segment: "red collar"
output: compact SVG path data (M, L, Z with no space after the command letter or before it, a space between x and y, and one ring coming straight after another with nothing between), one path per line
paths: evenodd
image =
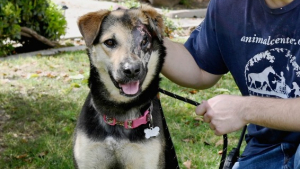
M104 122L110 125L120 125L127 129L131 129L139 127L141 125L146 124L151 121L152 117L151 116L151 112L152 102L150 108L145 111L144 115L139 117L139 118L132 120L118 121L114 118L107 117L106 115L103 115Z

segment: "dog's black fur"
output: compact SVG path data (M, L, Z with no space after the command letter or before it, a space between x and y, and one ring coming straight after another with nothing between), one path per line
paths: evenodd
M88 54L90 62L90 76L88 82L90 90L85 102L78 120L75 132L74 149L74 159L76 168L84 168L88 165L99 168L119 169L128 168L139 165L131 164L127 164L126 157L116 155L120 151L123 153L128 153L129 158L136 163L140 163L137 161L142 161L137 169L144 168L173 168L177 167L177 161L169 161L175 154L174 150L170 150L171 142L158 97L157 97L160 79L159 74L162 68L166 54L161 35L162 23L161 18L155 18L159 15L146 5L146 9L142 9L141 15L148 20L148 24L142 23L138 18L133 18L139 21L133 22L131 17L137 17L128 10L123 11L122 15L118 13L112 16L109 11L100 11L100 14L96 13L89 14L79 19L79 26L88 47ZM135 77L127 76L123 79L122 83L132 80L130 78L142 79L141 84L142 86L146 76L153 76L145 89L140 86L140 91L134 96L124 94L118 84L118 82L111 71L106 72L100 69L94 60L98 54L93 53L97 45L102 43L100 40L105 32L109 32L110 25L115 23L119 23L131 31L134 41L131 51L139 56L138 60L146 59L142 57L152 56L152 52L157 52L158 56L154 67L148 65L149 59L142 71L146 71L145 77ZM118 118L124 120L130 116L126 114L136 110L135 114L139 116L143 116L145 111L152 106L153 127L159 127L160 129L158 136L147 139L146 140L144 130L150 127L149 122L133 129L125 129L124 126L117 125L111 126L103 121L103 115ZM140 45L139 32L135 36L135 26L131 23L136 23L144 26L143 30L151 32L148 38L150 44L144 48L137 48L136 46ZM105 83L103 76L103 72L108 76L118 90L120 90L120 97L125 97L125 101L118 101L111 97L111 93ZM156 140L159 144L158 151L152 159L144 159L147 155L156 151L144 152L144 146L157 146ZM100 18L102 24L96 35L90 36L93 32L95 26L91 28L89 25L94 18ZM143 166L144 162L146 164L147 160L151 161L153 158L157 158L156 166ZM148 69L155 69L153 74L148 75ZM124 141L132 146L122 147ZM140 148L134 149L136 145L140 146ZM102 51L105 47L97 48ZM97 152L98 147L102 152ZM121 61L120 68L124 64ZM139 156L134 155L141 153ZM100 153L104 153L103 157ZM105 164L105 168L101 164ZM118 74L123 74L117 71ZM121 149L116 148L121 146ZM128 148L128 150L122 150Z
M90 137L97 140L99 139L102 140L109 136L113 135L118 138L128 138L132 141L140 141L145 139L144 129L149 127L149 125L144 125L136 129L131 129L129 133L124 134L125 127L119 126L110 126L110 131L105 131L98 121L99 115L96 109L100 112L104 112L113 116L116 114L121 114L124 112L126 112L133 107L142 107L140 112L143 113L150 106L150 102L156 100L158 92L159 84L160 79L159 74L161 70L165 55L166 55L165 48L163 45L163 41L159 41L157 37L153 41L157 41L159 49L161 54L159 63L162 63L157 68L155 77L147 89L141 93L138 97L134 98L132 101L124 103L119 103L112 101L108 98L109 95L103 84L99 79L101 76L96 69L91 63L90 66L90 76L88 81L88 85L90 89L90 92L86 100L77 123L78 127L84 129L89 136ZM162 126L161 122L160 111L157 107L159 107L158 104L153 104L154 109L152 114L154 121L153 120L154 126ZM95 108L90 104L92 97L94 102ZM89 59L90 55L88 51Z

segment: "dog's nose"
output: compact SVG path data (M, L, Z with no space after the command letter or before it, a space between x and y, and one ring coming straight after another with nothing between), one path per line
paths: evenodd
M124 63L123 70L124 73L127 77L132 78L139 75L141 69L140 68L140 64L138 63L133 63L129 64L131 63L126 63L125 65Z

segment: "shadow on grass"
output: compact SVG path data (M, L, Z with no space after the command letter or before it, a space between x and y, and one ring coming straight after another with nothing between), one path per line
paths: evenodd
M63 96L43 95L39 93L33 93L29 96L23 96L19 94L5 93L0 92L0 111L5 120L0 121L0 127L1 131L0 138L0 168L6 169L7 168L73 168L72 157L72 136L75 125L76 117L80 110L81 105L79 105L71 99Z

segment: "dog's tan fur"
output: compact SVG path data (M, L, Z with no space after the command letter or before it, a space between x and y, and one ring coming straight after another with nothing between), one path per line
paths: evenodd
M107 72L106 67L110 67L115 70L119 69L120 62L124 60L126 57L130 57L134 60L138 59L137 56L130 56L129 46L131 45L133 38L129 37L130 33L128 28L124 28L124 26L117 24L110 26L110 30L101 37L99 45L91 46L96 37L98 32L99 32L102 20L109 14L116 16L116 17L124 15L124 11L118 10L113 12L106 10L100 10L102 11L92 12L79 18L78 23L81 32L85 40L87 47L89 47L91 51L91 57L92 61L99 71ZM158 35L161 39L164 26L163 25L163 21L161 15L156 12L153 8L147 5L142 5L141 10L132 12L131 22L133 23L139 20L143 23L151 26L154 30L158 32ZM121 45L118 49L113 51L104 46L101 42L102 42L106 39L108 39L115 35L115 31L119 33L117 35ZM108 82L107 86L111 92L112 98L121 102L125 102L129 99L120 95L118 90L115 89L111 83L108 76L105 76L103 81ZM153 65L157 62L157 58L154 58L159 54L155 53L151 57L149 66ZM144 83L142 87L143 89L147 87L148 83ZM151 81L151 77L147 77L147 81L145 82ZM149 68L149 70L155 71L155 68ZM154 19L157 23L152 23ZM105 60L105 63L102 61Z
M127 169L156 169L159 163L159 159L157 155L162 151L161 144L158 139L154 139L144 144L132 143L127 140L123 140L119 141L114 139L110 137L106 138L103 142L96 142L90 139L82 132L77 132L77 139L74 152L78 164L78 168L83 169L92 169L96 168L107 169L110 164L114 162L115 158L114 155L125 165ZM115 149L120 150L115 153Z
M115 83L110 79L114 78L117 83L122 77L119 72L120 66L125 61L140 62L143 66L147 68L147 73L140 88L141 92L145 91L157 76L158 70L157 66L162 59L159 58L161 54L159 50L152 50L151 55L147 55L145 51L140 51L139 55L135 52L133 48L135 41L132 35L132 31L135 24L140 22L145 25L148 25L155 32L155 36L161 40L163 32L163 21L161 15L156 12L153 8L147 5L142 5L140 9L130 10L119 10L113 11L103 10L89 13L79 18L78 23L79 28L88 48L92 68L96 68L97 73L100 75L96 80L100 80L108 94L108 100L117 104L126 104L141 96L137 95L130 97L120 94L120 89L116 88ZM92 139L81 127L81 123L76 128L74 147L74 157L77 168L82 169L109 169L113 165L119 168L134 169L163 169L165 165L164 158L164 147L165 142L163 136L163 130L159 136L142 141L133 142L126 138L117 138L109 136L104 138L100 138ZM138 118L140 110L145 103L136 107L132 107L124 112L113 114L121 121ZM92 107L100 113L103 113L98 110L96 102L93 97L87 101L85 107ZM119 45L113 49L104 44L109 39L116 39ZM117 20L125 15L130 16L130 24L127 25ZM111 126L104 123L99 114L99 125L103 126L103 130L109 130ZM125 135L132 131L122 129ZM95 84L91 83L90 88ZM101 36L98 35L101 31ZM153 45L159 45L154 43Z

